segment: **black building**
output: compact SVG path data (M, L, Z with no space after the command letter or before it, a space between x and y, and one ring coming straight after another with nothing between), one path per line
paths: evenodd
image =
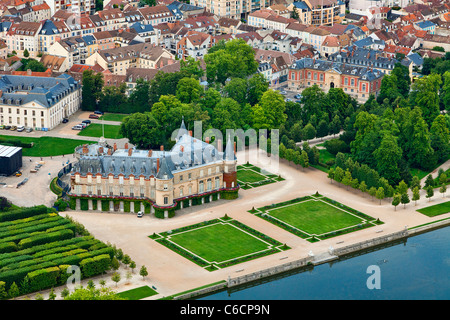
M0 175L4 175L8 176L13 174L17 171L22 167L22 147L16 147L6 146L0 145Z

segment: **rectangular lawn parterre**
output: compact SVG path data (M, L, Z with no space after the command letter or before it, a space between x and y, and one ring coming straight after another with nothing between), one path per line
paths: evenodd
M226 217L216 219L170 231L150 236L151 238L204 268L209 271L215 270L270 254L285 250L289 248L281 243L233 219Z
M252 183L253 182L261 181L266 179L266 177L254 171L250 170L244 170L246 169L242 170L238 170L237 173L237 179L241 181Z
M377 225L382 224L379 220L323 196L318 194L311 196L307 196L276 204L269 205L261 208L249 210L249 212L254 214L296 235L311 242L322 240L342 234Z
M448 201L443 203L435 205L416 210L419 212L429 217L432 217L450 212L450 201Z
M270 215L287 223L310 234L321 234L347 227L352 225L356 225L362 222L361 218L352 215L327 203L317 200L309 200L295 204L268 211Z
M101 137L103 135L102 124L94 123L92 123L78 133L79 137L80 136ZM119 133L120 127L119 125L103 125L104 127L104 138L113 139L119 139L124 137Z

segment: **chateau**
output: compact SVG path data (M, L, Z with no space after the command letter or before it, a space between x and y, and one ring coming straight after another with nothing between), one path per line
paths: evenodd
M82 199L87 199L90 210L117 211L145 211L149 213L155 213L156 217L164 218L173 216L175 210L224 198L229 199L236 199L239 187L237 183L236 168L236 159L234 145L229 139L224 152L220 151L222 147L222 141L218 139L216 147L204 141L194 138L191 131L187 131L183 121L176 138L176 142L170 151L165 151L163 147L158 150L142 150L131 148L126 144L124 149L118 149L116 145L108 146L103 139L97 144L80 146L75 150L78 160L71 173L71 191L68 195L77 201L77 207Z

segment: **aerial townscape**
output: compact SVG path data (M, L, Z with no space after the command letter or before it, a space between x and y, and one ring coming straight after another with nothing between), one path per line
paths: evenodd
M185 0L0 0L0 300L180 300L225 299L251 288L261 287L266 300L297 300L293 284L280 295L263 286L291 274L306 275L326 264L330 266L443 229L450 235L450 201L447 189L450 183L450 0ZM426 289L443 294L436 297L417 288L418 299L450 299L450 285L432 279ZM268 305L224 309L225 314L269 314ZM380 289L379 279L362 270L362 290ZM214 311L188 306L173 311L184 316ZM392 294L382 290L372 299L390 299ZM353 292L335 299L352 299L361 294ZM431 263L425 256L417 264ZM248 299L260 299L253 292Z

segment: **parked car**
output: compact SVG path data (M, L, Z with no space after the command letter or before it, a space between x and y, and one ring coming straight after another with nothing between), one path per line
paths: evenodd
M0 130L3 130L5 127L5 125L0 125Z
M69 120L68 118L63 118L62 123L66 123L70 121Z
M296 103L301 103L303 101L299 100L295 100Z
M76 125L72 127L72 130L82 130L83 128L84 127L80 125Z
M7 125L5 125L4 129L6 130L10 130L11 128L11 126Z
M25 127L23 126L18 126L17 129L18 132L21 132L25 130Z
M17 126L12 126L10 130L13 131L17 130Z
M299 99L303 98L302 97L302 95L300 94L296 94L294 97L294 98Z
M83 120L82 123L84 123L88 125L91 124L91 120Z
M279 92L284 95L288 93L284 90L283 90Z
M103 115L103 112L99 111L94 111L94 114L99 115Z
M140 211L137 213L137 217L139 218L143 217L143 213L144 212Z
M90 114L89 117L91 119L99 119L99 115L95 114Z
M78 125L81 125L83 129L87 127L87 124L85 123L81 123Z
M30 127L29 127L24 130L28 133L29 133L33 131L34 130Z
M285 101L288 102L293 100L289 98L286 98Z

